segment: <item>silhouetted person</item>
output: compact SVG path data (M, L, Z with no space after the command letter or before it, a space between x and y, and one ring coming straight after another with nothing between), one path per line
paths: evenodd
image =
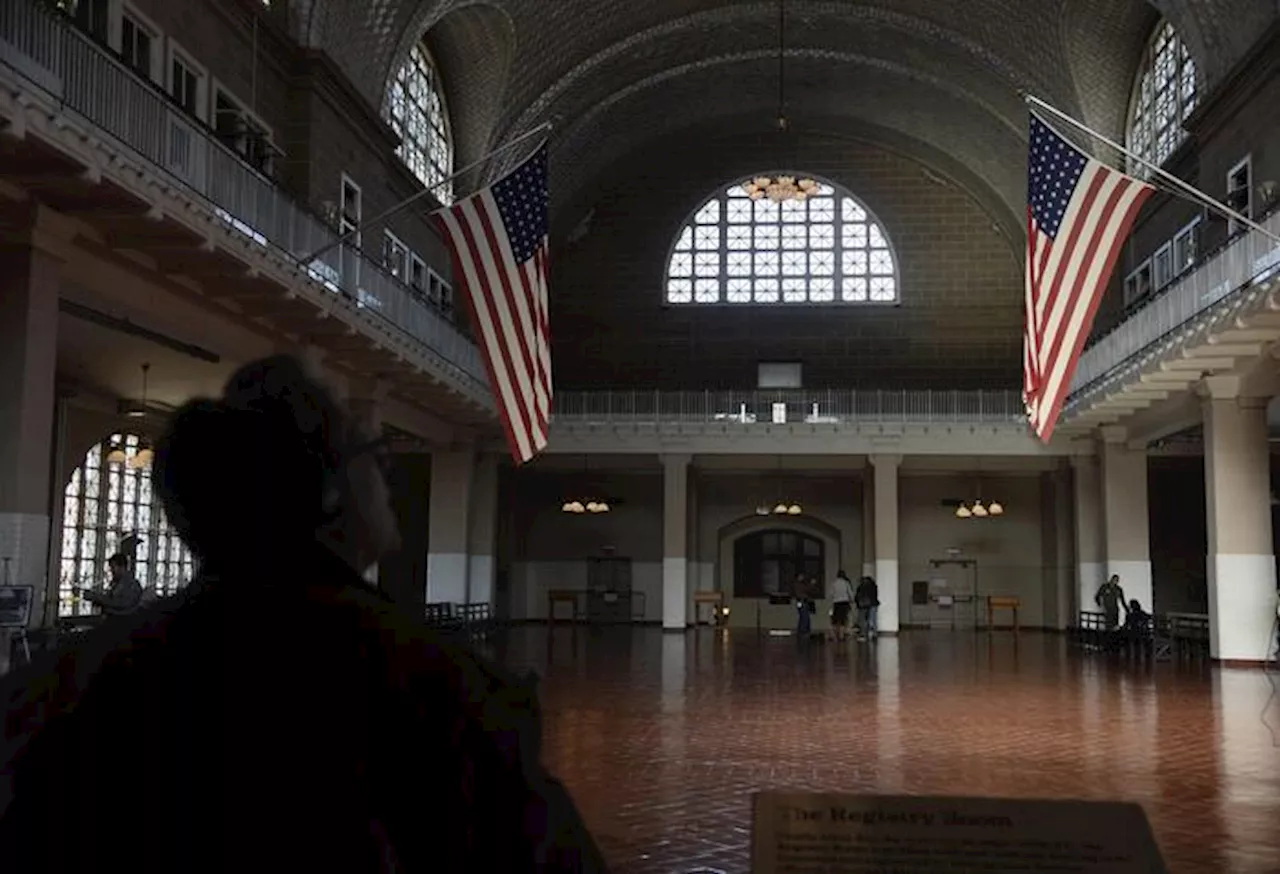
M830 595L832 602L832 635L835 640L845 640L849 637L854 595L853 586L848 576L844 570L839 570L832 585Z
M83 588L73 588L73 591L99 607L104 615L109 616L127 615L138 610L142 603L144 593L142 587L130 569L130 562L128 556L122 553L114 553L108 560L108 568L111 578L108 589L104 592Z
M868 637L872 640L876 640L878 632L877 627L879 601L878 596L878 587L874 579L870 576L863 576L860 580L854 599L855 604L858 614L858 639L862 640Z
M1095 603L1103 609L1106 630L1115 630L1119 625L1119 613L1121 605L1125 603L1125 594L1120 585L1120 578L1118 574L1113 574L1099 589L1095 597Z
M192 402L177 412L157 452L154 478L168 515L200 562L201 576L180 594L97 632L18 679L5 724L13 799L0 817L0 868L15 872L396 872L603 871L604 864L569 795L541 766L538 706L532 690L466 649L445 644L362 580L359 573L396 544L397 534L379 461L386 446L361 428L293 358L276 358L249 366L230 379L223 400Z

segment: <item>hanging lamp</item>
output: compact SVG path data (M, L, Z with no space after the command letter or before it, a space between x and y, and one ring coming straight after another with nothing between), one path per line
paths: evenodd
M149 439L140 436L137 450L128 465L134 469L142 469L150 466L154 460L154 450ZM147 408L149 363L142 363L142 392L141 417L145 417Z

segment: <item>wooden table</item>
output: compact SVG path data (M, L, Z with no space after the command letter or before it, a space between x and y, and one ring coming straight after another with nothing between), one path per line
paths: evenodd
M999 609L1006 609L1012 611L1013 621L1012 628L1016 633L1019 629L1019 620L1020 598L1011 596L989 596L987 602L988 630L994 629L994 612Z
M558 603L568 603L572 606L570 620L577 620L580 614L579 605L579 600L583 593L578 590L553 589L548 591L547 596L548 615L547 620L549 625L554 624L556 617L555 608Z
M704 604L711 605L713 612L713 624L718 625L723 624L724 616L724 594L721 590L714 591L696 591L693 597L695 612L695 621L697 620L699 607Z

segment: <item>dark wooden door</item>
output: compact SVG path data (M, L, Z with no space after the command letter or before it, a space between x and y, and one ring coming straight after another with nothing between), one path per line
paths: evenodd
M630 622L632 617L632 562L631 558L606 557L588 558L587 617L589 621L606 622Z

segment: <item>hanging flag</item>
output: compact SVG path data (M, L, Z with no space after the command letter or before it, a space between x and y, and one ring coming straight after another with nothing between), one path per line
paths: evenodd
M1078 150L1032 112L1030 130L1024 348L1024 395L1030 424L1042 441L1049 442L1071 383L1081 353L1120 252L1141 206L1155 189L1112 168Z
M547 283L548 261L549 199L546 146L545 142L531 157L505 177L441 212L438 218L451 249L455 271L472 316L491 385L513 458L518 465L530 460L546 446L552 396Z

